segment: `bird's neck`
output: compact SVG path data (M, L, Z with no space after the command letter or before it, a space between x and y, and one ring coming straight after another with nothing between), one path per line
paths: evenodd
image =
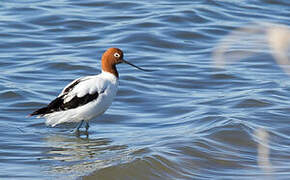
M102 61L102 70L106 72L108 72L112 74L117 78L119 78L119 75L117 69L115 65L110 63L106 61Z

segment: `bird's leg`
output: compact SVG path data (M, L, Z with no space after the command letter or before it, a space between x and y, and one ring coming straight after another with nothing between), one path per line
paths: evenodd
M90 122L86 121L86 125L85 126L87 132L89 128L89 123Z
M83 119L78 125L76 128L76 132L79 131L79 130L81 127L84 121Z

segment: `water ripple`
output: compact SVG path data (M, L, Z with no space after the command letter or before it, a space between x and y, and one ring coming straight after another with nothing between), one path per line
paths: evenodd
M254 56L246 56L239 62L229 65L224 70L213 68L211 56L221 38L236 29L248 23L265 21L275 23L289 25L289 2L284 0L274 1L265 0L257 1L190 1L184 0L177 2L164 0L155 2L121 0L117 2L88 0L80 1L50 1L28 0L3 2L0 6L0 100L1 104L0 113L0 178L25 179L51 178L88 179L252 179L260 178L285 179L289 177L289 117L289 78L275 62L264 43L263 48L255 49L256 45L264 41L247 37L231 43L235 45L227 53L232 55L228 60L235 60L243 52L255 52ZM91 122L89 134L82 132L77 136L71 132L76 124L65 124L52 128L46 127L43 119L26 118L27 114L40 107L45 105L56 96L66 84L78 77L100 73L100 61L102 53L110 46L119 47L125 51L125 59L141 67L156 70L147 74L125 65L117 66L120 73L120 85L118 94L110 109L102 116Z

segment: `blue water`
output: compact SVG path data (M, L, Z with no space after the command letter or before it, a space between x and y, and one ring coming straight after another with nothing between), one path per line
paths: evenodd
M174 1L103 1L85 0L81 1L63 0L40 1L36 0L11 0L0 3L0 179L175 179L288 179L290 175L290 132L289 127L290 115L290 76L279 67L271 54L265 49L256 54L230 65L225 69L214 69L212 54L221 39L231 32L250 23L266 22L290 25L290 5L288 0L271 1L267 0ZM50 102L66 84L78 77L100 73L100 61L102 53L111 46L121 48L125 54L125 59L141 67L156 70L152 72L143 72L126 65L119 65L120 83L118 94L109 110L102 116L93 120L88 135L77 136L71 132L76 124L64 124L54 128L46 127L43 119L27 118L26 115ZM262 132L268 136L260 136L258 132Z

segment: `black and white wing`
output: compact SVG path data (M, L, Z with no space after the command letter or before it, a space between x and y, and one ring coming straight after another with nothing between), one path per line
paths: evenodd
M105 86L106 83L101 80L103 79L96 77L98 76L87 76L89 77L85 77L77 79L73 81L64 88L57 98L56 98L52 101L45 107L41 108L30 114L30 116L36 115L43 116L43 115L59 111L62 111L79 107L92 101L98 98L98 97L100 93L104 92Z

